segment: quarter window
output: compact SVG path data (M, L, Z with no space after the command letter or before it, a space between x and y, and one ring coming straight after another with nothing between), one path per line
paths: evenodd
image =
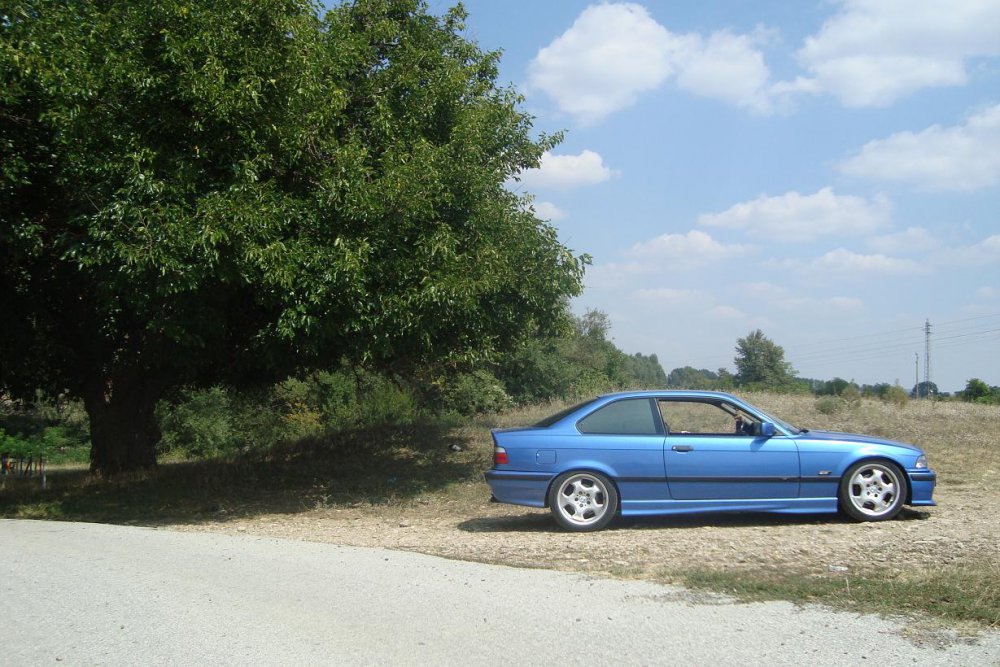
M578 424L578 428L581 432L591 434L648 435L662 434L662 430L658 423L659 419L653 408L652 403L648 398L619 400L606 405L581 420Z

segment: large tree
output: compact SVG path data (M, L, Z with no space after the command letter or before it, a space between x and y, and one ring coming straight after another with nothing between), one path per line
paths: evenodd
M795 371L789 362L785 361L783 348L772 341L759 328L738 339L734 361L737 371L735 379L737 385L742 386L772 389L787 389L793 382Z
M69 392L83 399L91 421L93 471L111 473L155 464L155 403L168 389L185 384L260 381L344 358L400 371L431 362L469 362L556 326L566 297L579 292L583 265L504 183L538 161L559 137L534 138L516 92L496 85L498 54L483 52L462 36L462 10L434 17L419 0L359 0L336 7L323 18L309 0L7 0L0 15L0 393Z

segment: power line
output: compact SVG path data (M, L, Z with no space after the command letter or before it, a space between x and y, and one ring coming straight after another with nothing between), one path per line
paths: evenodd
M924 382L931 383L931 324L928 318L922 327L912 327L883 331L871 334L861 334L813 343L798 348L801 352L792 351L787 357L797 367L819 368L842 364L848 360L855 362L892 358L909 352L923 343L925 356L924 373ZM975 346L1000 340L1000 327L990 327L994 323L982 321L1000 317L1000 312L945 321L933 326L935 350ZM916 378L919 383L919 354L915 353L917 360ZM824 349L814 349L821 344ZM904 336L893 334L909 334Z
M789 352L809 354L811 349L819 347L825 349L821 351L828 351L831 346L837 346L847 342L861 340L868 341L892 334L903 333L911 333L917 336L923 333L921 325L915 324L907 327L848 336L841 336L822 339L797 345ZM964 318L944 321L935 325L935 329L947 328L952 325L984 319L1000 317L1000 312Z
M907 348L912 349L926 343L926 331L922 332L924 340L920 340L921 329L908 329L912 336L893 340L870 340L866 342L811 352L797 353L793 350L788 352L789 358L793 358L800 363L836 359L851 358L877 352L888 352L899 349ZM971 328L955 329L946 336L935 336L935 342L945 341L999 332L1000 328L987 329Z

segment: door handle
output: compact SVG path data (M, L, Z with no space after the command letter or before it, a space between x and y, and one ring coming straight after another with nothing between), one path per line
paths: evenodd
M682 452L689 452L693 450L693 447L689 445L675 445L671 447L673 451Z

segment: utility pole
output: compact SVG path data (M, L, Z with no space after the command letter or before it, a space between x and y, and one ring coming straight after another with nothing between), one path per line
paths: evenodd
M915 374L914 397L919 399L919 385L920 381L919 376L919 353L915 351Z
M930 394L931 370L931 324L928 317L925 324L925 365L924 374L925 390L929 398Z

